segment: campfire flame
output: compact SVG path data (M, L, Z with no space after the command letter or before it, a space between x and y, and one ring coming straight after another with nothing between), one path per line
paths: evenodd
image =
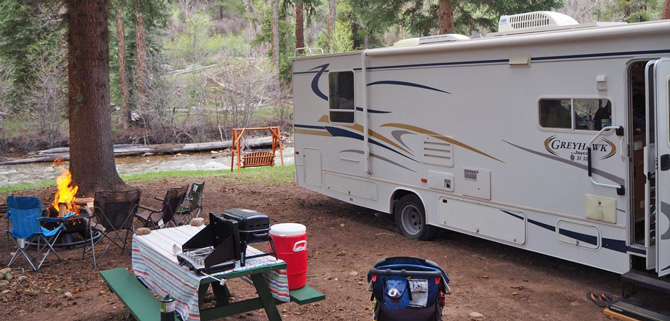
M58 190L55 195L52 205L55 209L59 210L59 216L63 216L67 213L73 212L78 213L79 211L79 205L75 204L76 196L79 187L76 185L72 186L72 176L69 170L65 169L64 165L60 165L59 168L62 173L56 178ZM57 159L51 166L54 166L62 160ZM66 211L62 211L62 207L66 207ZM61 207L62 203L66 206Z

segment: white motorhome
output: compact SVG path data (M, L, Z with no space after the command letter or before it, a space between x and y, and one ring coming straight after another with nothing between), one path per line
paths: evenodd
M476 40L457 34L403 40L391 47L336 54L294 58L293 77L296 178L300 186L346 202L394 215L400 231L411 238L430 239L440 227L618 273L626 273L634 268L651 271L660 276L670 273L670 21L629 24L578 24L568 17L556 13L538 12L501 17L500 32Z

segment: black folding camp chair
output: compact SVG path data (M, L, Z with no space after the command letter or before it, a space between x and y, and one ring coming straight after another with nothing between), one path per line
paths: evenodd
M103 258L112 245L121 249L122 255L127 245L129 232L131 235L133 231L133 218L137 212L139 206L141 194L141 190L136 189L127 191L101 191L95 193L94 206L94 214L96 218L96 222L104 228L103 234L110 242L100 256L96 258L94 254L94 265L96 266ZM125 235L121 235L125 229ZM96 243L100 243L101 237Z
M175 214L178 214L179 207L183 202L189 185L178 188L170 188L167 190L165 198L162 199L158 198L154 198L162 202L162 206L160 210L140 205L139 206L142 210L138 212L135 216L142 222L145 227L149 227L156 229L167 227L171 224L176 227Z
M204 190L205 182L199 183L192 183L189 191L185 197L183 204L179 208L177 212L181 217L179 221L179 225L190 222L188 221L199 216L202 210L202 202L204 198Z

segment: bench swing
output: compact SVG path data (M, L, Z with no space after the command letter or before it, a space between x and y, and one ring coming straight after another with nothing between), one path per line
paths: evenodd
M284 165L283 160L283 147L280 134L280 129L277 125L273 127L239 128L233 129L233 133L231 163L231 172L233 171L235 163L237 163L238 173L243 168L251 167L270 166L275 166L275 157L277 149L279 150L281 163L282 167ZM252 131L269 131L272 136L272 151L259 151L242 153L242 138L244 133Z

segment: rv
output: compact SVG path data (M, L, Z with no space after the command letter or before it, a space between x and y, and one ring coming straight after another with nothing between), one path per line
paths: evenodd
M670 21L628 24L620 23L579 24L565 15L545 11L501 17L499 32L472 39L462 35L444 35L403 40L390 47L337 54L298 57L293 60L293 82L296 180L300 186L352 204L393 215L400 231L409 238L430 240L439 229L447 229L621 274L635 269L650 272L659 277L670 273Z

